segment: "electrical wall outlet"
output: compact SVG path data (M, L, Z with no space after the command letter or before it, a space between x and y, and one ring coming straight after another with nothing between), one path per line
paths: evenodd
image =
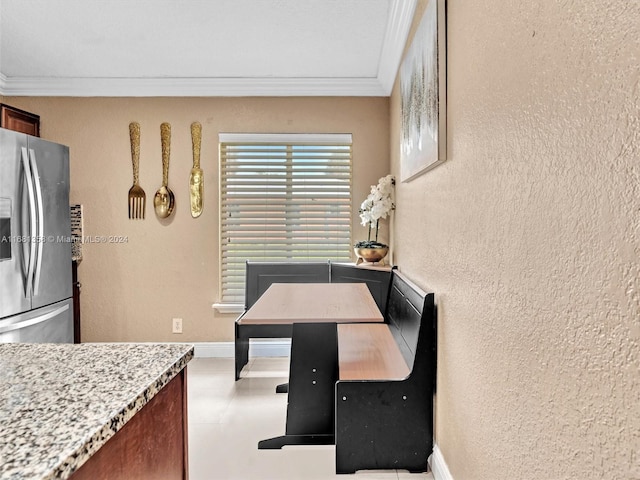
M172 333L177 334L179 334L183 333L182 326L182 318L173 318L172 321Z

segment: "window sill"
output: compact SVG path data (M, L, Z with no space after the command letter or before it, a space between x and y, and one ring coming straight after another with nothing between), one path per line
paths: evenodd
M242 313L244 310L244 304L216 303L212 304L212 308L216 309L219 312L225 314L238 313Z

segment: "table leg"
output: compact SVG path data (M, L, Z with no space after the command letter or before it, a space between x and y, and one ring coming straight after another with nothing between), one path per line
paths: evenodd
M258 449L276 449L286 445L296 445L309 444L314 445L334 443L334 429L335 407L334 395L335 383L338 378L337 330L336 323L298 323L293 325L287 415L285 435L262 441L258 444Z

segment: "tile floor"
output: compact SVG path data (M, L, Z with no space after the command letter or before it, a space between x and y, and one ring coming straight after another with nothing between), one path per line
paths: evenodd
M334 468L335 446L289 446L279 450L257 450L257 441L284 434L286 413L286 394L275 394L275 385L286 382L288 374L288 357L262 357L252 359L244 370L242 379L235 383L233 358L195 358L188 365L189 464L190 480L323 480L330 479L353 480L433 480L432 474L410 474L406 471L362 471L352 475L336 475Z

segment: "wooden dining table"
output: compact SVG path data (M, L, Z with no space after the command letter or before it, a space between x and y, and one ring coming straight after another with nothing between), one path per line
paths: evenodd
M240 322L244 325L311 323L318 322L351 323L366 322L383 322L383 317L368 288L365 283L274 283L265 292L243 316Z
M365 283L273 283L243 316L242 323L248 325L292 325L292 333L286 426L284 435L260 441L258 449L275 449L286 445L333 444L335 411L334 388L339 375L338 362L337 325L352 323L383 323L383 316Z

